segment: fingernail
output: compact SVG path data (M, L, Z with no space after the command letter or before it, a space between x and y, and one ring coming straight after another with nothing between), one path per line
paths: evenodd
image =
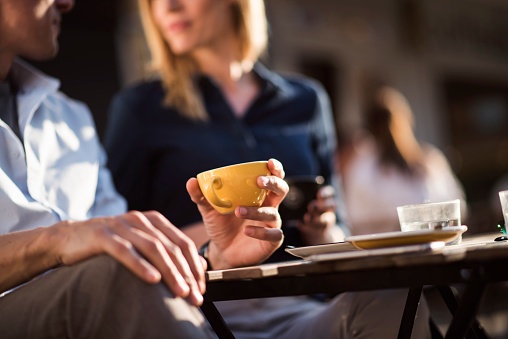
M206 284L204 282L200 281L199 284L200 291L202 294L205 293L206 289Z
M150 281L155 283L159 282L161 278L161 273L156 270L152 269L148 269L145 274L146 278Z
M281 165L278 161L274 161L274 167L276 170L280 170L281 169Z
M197 291L193 291L193 295L197 303L200 305L203 303L203 296Z
M255 232L254 231L252 228L246 228L245 230L245 234L248 236L253 236Z
M191 291L189 286L185 283L186 284L180 284L181 293L179 295L183 297L184 297L188 296ZM176 294L176 291L175 292Z
M243 216L247 215L247 208L243 207L240 207L239 210L240 215Z
M284 234L282 230L280 228L279 230L279 239L277 240L279 240L284 238Z
M261 178L262 184L263 186L267 186L268 182L269 184L269 179L267 177L263 177Z

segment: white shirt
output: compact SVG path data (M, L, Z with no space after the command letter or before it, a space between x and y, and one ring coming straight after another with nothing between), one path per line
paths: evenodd
M428 202L436 202L457 199L461 200L462 219L466 217L467 209L464 190L449 165L444 155L436 148L430 145L424 146L426 171L426 175L412 177L404 175L395 167L383 168L379 165L378 152L372 140L366 138L355 145L355 153L343 175L345 202L348 217L351 224L351 231L353 235L394 231L400 231L399 223L396 208L398 206Z
M0 234L51 225L62 220L83 220L99 216L116 215L126 211L126 204L123 198L116 192L109 172L106 168L106 155L100 144L92 117L89 110L84 104L70 99L58 91L60 84L58 80L46 76L20 60L15 60L11 72L12 79L18 85L17 104L22 142L4 121L0 120Z

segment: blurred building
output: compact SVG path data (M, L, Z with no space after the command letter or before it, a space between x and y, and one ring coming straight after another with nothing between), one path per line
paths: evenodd
M500 214L491 212L490 199L493 184L508 171L508 46L508 0L265 0L271 33L269 56L265 62L278 71L304 73L315 77L324 84L332 99L339 134L344 137L361 123L362 86L372 78L382 79L400 90L408 99L415 113L417 138L434 144L444 151L465 186L472 212L469 222L472 231L493 230ZM148 53L143 38L134 0L120 0L112 1L89 0L77 1L75 10L64 17L60 56L53 62L36 64L42 69L62 79L62 88L70 95L87 102L94 112L99 132L103 132L106 122L106 113L110 98L119 89L144 77Z
M491 211L490 198L493 185L503 174L508 173L508 62L508 0L321 0L267 0L267 10L271 27L270 64L277 70L306 73L321 80L327 88L334 104L338 133L344 137L362 122L360 117L363 87L368 80L381 79L399 89L408 99L414 111L416 120L416 134L419 139L433 143L445 152L466 189L471 208L470 231L495 230L495 224L502 216Z

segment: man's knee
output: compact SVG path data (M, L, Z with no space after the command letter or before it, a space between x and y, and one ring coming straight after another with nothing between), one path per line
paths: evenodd
M71 267L64 267L62 273L67 281L67 298L69 326L73 332L90 337L103 338L113 337L132 338L142 337L147 338L155 338L160 337L161 333L171 334L173 338L182 338L191 337L196 338L207 337L203 318L197 309L181 298L175 298L168 288L162 283L154 284L147 284L110 256L102 255L90 259Z

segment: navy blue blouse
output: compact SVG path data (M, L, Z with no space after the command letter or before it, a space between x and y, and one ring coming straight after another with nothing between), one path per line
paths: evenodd
M196 80L210 118L210 122L196 122L183 117L174 109L162 106L164 91L160 81L145 82L122 91L115 96L111 106L108 126L104 142L109 158L109 163L118 191L126 197L130 209L143 210L155 209L161 212L176 226L182 228L201 219L200 213L186 191L185 184L188 179L205 170L237 163L275 158L283 164L287 177L302 175L322 175L328 183L333 184L333 162L332 157L336 143L334 124L327 95L318 82L298 76L283 77L270 71L259 63L253 68L261 84L261 92L242 118L237 118L217 85L209 77L199 76ZM287 245L304 246L295 229L287 229L283 226ZM283 245L276 258L283 259L280 255L283 250Z

